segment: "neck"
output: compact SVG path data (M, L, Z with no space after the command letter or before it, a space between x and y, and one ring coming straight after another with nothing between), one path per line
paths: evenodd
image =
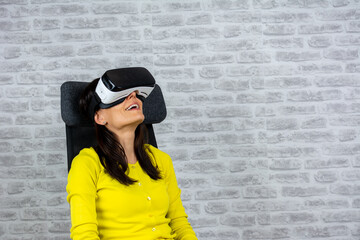
M119 142L123 148L124 149L127 160L127 162L132 164L137 162L137 158L135 152L134 144L135 138L135 131L128 131L119 133L116 134Z

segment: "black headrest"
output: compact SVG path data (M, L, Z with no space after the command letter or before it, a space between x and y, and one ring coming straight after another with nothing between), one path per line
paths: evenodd
M80 113L79 106L79 99L83 90L90 82L80 82L70 81L62 84L61 87L61 114L62 118L66 125L71 126L89 126L94 124L87 116ZM144 114L145 118L144 123L147 124L159 123L165 119L166 115L166 108L163 96L160 87L156 84L154 89L151 93L145 100L143 107Z

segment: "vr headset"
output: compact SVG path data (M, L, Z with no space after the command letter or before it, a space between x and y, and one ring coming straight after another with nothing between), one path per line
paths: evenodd
M126 68L114 69L106 71L99 80L97 85L93 96L89 106L89 115L93 118L95 111L99 108L106 109L121 103L125 100L127 96L136 91L137 96L140 100L144 101L151 93L155 86L155 80L151 74L147 69L140 67L135 67L131 68Z

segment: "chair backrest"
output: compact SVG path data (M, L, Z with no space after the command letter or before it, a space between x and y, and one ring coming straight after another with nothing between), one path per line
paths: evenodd
M88 147L95 146L97 143L95 135L95 129L92 121L86 116L81 113L79 109L79 99L83 90L90 82L80 82L70 81L62 84L61 87L61 115L66 127L67 160L68 166L68 170L70 170L72 159L79 153L81 149ZM156 147L157 147L156 139L152 125L153 124L159 123L165 119L166 115L166 108L163 96L159 86L155 84L155 88L145 101L143 107L145 118L144 122L148 130L148 136L149 140L148 143Z

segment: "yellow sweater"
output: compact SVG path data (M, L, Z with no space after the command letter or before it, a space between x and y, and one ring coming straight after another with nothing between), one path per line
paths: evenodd
M195 234L187 220L187 216L183 207L171 159L167 154L150 145L146 145L149 156L158 166L161 172L162 179L154 181L142 169L139 163L129 164L128 176L138 181L133 185L125 186L105 173L98 156L93 148L83 149L74 159L68 177L67 191L68 195L67 200L70 204L72 225L71 232L71 238L75 240L93 240L97 239L106 240L124 239L131 240L163 239L190 240L197 240Z

